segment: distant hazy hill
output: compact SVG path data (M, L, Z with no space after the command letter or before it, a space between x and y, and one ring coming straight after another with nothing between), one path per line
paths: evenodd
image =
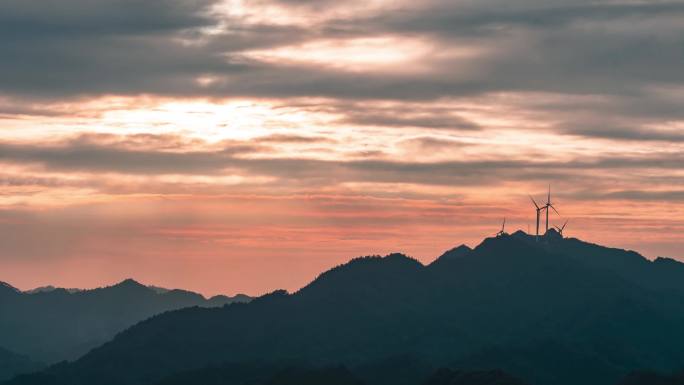
M415 379L430 368L446 367L463 370L501 369L531 385L613 385L634 369L648 368L665 373L684 368L684 265L673 260L650 261L633 252L602 247L573 239L564 239L552 232L542 243L523 233L488 239L474 249L462 247L450 251L428 266L400 254L359 258L324 273L306 287L294 294L278 291L245 304L234 304L221 308L191 308L162 314L140 323L71 364L56 366L37 377L27 376L11 384L128 385L152 384L174 373L230 362L305 362L318 366L344 365L369 385L416 385ZM393 357L410 357L411 364L391 365Z
M62 289L65 290L70 293L74 293L76 292L83 291L82 289L74 288L58 288L54 286L50 285L47 285L24 291L24 293L30 294L34 294L44 292L50 292L58 289ZM151 285L150 288L152 288Z
M45 365L36 362L27 357L14 353L4 348L0 347L0 381L2 381L13 377L19 374L32 372L43 368Z
M79 290L55 288L48 286L23 293L5 282L0 284L0 345L38 361L49 362L75 358L112 338L117 333L150 316L164 312L190 306L217 307L237 301L242 303L250 298L242 295L234 297L218 296L207 299L196 293L179 290L162 290L148 287L130 279L113 286L91 290Z

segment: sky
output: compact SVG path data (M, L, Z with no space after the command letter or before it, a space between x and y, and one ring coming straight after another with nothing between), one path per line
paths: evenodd
M327 269L357 256L403 252L427 264L446 250L463 243L473 246L498 231L505 216L508 230L534 231L535 212L527 194L542 202L549 184L560 215L551 214L552 226L569 221L564 235L611 246L637 250L648 258L684 256L684 1L486 0L359 1L299 0L72 0L48 1L2 0L0 10L0 279L23 289L44 285L88 288L112 284L128 277L150 284L194 290L206 294L262 294L278 288L297 290Z

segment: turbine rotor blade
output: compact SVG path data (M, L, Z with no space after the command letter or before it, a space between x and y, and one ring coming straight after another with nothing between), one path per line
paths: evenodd
M530 198L537 209L540 210L539 206L532 196L530 194L529 196Z
M554 206L549 204L549 208L550 206L556 213L557 214L560 216L560 214L556 209Z

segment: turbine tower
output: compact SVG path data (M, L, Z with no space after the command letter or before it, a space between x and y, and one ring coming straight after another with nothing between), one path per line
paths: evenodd
M531 195L530 194L530 198L534 205L536 209L536 235L535 240L538 241L539 234L540 218L540 212L546 208L546 206L540 207Z
M545 235L548 231L549 227L549 208L551 208L560 216L559 212L556 209L552 204L551 201L551 188L549 184L549 188L547 197L547 201L543 209L546 209L546 226Z
M500 237L506 235L505 230L506 218L504 217L501 230L495 234L497 235L495 236Z

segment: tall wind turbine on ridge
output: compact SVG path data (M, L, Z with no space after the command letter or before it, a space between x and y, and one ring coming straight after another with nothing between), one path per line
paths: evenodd
M546 208L546 206L540 207L531 195L530 194L530 198L536 208L536 235L535 240L538 241L539 234L540 218L540 212Z
M556 209L552 204L551 201L551 188L549 184L548 194L547 197L547 201L544 207L542 207L546 209L546 229L545 234L548 233L549 227L549 208L551 208L560 216L559 212Z

